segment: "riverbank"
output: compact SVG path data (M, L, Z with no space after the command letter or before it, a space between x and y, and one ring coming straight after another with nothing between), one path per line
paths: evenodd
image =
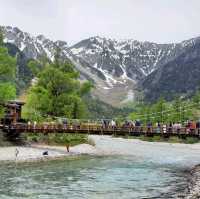
M195 137L187 137L173 136L165 137L161 135L148 136L142 135L140 136L125 136L121 138L130 139L138 139L144 141L153 142L157 142L174 143L191 144L200 143L200 142L199 138ZM119 135L118 137L120 137Z
M91 155L120 155L135 156L135 158L149 159L152 161L156 161L160 160L160 163L165 164L175 163L180 164L191 168L200 163L200 143L192 144L173 143L157 142L150 142L144 141L137 139L129 139L119 138L108 136L104 136L90 135L88 139L94 144L94 146L89 144L81 144L74 146L70 147L70 152L67 152L66 146L58 146L42 144L32 144L28 146L20 146L0 147L0 161L15 161L16 159L16 148L19 152L17 158L18 161L30 161L28 160L55 158L59 157L80 155L84 154ZM47 156L42 155L44 151L49 151Z
M66 146L52 146L41 144L33 144L29 146L22 146L0 147L0 162L9 162L13 161L20 162L46 161L56 159L63 159L69 157L78 157L82 155L101 156L110 156L115 155L120 156L132 156L134 160L143 162L144 161L149 161L158 164L162 167L162 165L171 165L180 169L191 171L188 180L189 180L188 189L185 198L187 199L191 199L200 197L200 166L195 166L200 163L200 143L192 144L169 143L157 142L148 142L135 139L129 139L119 138L107 136L102 136L90 135L89 137L95 144L94 146L87 144L82 144L70 147L70 152L67 152ZM48 151L48 155L43 155L44 151ZM16 148L18 152L19 152L16 159Z
M188 180L188 185L186 190L185 191L185 192L182 197L178 197L180 198L189 199L196 199L200 198L200 165L195 166L189 173Z
M4 147L0 147L0 161L3 162L14 162L12 161L19 162L26 162L41 161L57 159L61 158L77 156L82 155L93 155L98 154L98 153L94 146L87 144L81 144L76 146L70 147L70 152L67 152L67 150L65 146L51 146L45 145L33 144L29 146L18 146ZM44 151L48 153L48 155L43 155Z

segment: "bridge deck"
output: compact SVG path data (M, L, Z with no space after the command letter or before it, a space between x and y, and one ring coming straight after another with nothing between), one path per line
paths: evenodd
M160 129L152 127L153 128L145 127L136 127L132 128L128 127L104 128L102 126L94 125L82 125L78 126L70 125L69 126L57 125L48 126L42 125L32 126L25 124L20 124L15 125L4 127L4 130L10 133L42 133L46 134L53 133L74 133L83 134L108 135L135 136L141 136L139 135L151 136L160 135L166 137L174 136L191 137L196 137L200 139L200 129L191 129L183 128L179 129L169 128L165 129L165 130L161 128Z

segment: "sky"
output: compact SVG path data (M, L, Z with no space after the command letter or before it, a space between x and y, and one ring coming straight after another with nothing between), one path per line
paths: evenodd
M0 25L16 26L22 30L30 33L34 35L42 34L51 39L56 40L62 40L66 41L71 45L84 39L94 36L106 37L116 39L133 39L141 41L149 41L159 43L167 43L178 42L195 37L200 36L200 27L199 23L200 15L200 0L0 0Z

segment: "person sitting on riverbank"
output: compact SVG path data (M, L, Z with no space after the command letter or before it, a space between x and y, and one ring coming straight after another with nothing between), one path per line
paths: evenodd
M44 151L42 155L45 156L47 156L48 155L48 151Z

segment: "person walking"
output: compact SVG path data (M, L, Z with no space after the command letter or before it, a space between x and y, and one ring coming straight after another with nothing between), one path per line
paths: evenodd
M16 147L15 152L15 161L16 161L19 154L19 151Z

